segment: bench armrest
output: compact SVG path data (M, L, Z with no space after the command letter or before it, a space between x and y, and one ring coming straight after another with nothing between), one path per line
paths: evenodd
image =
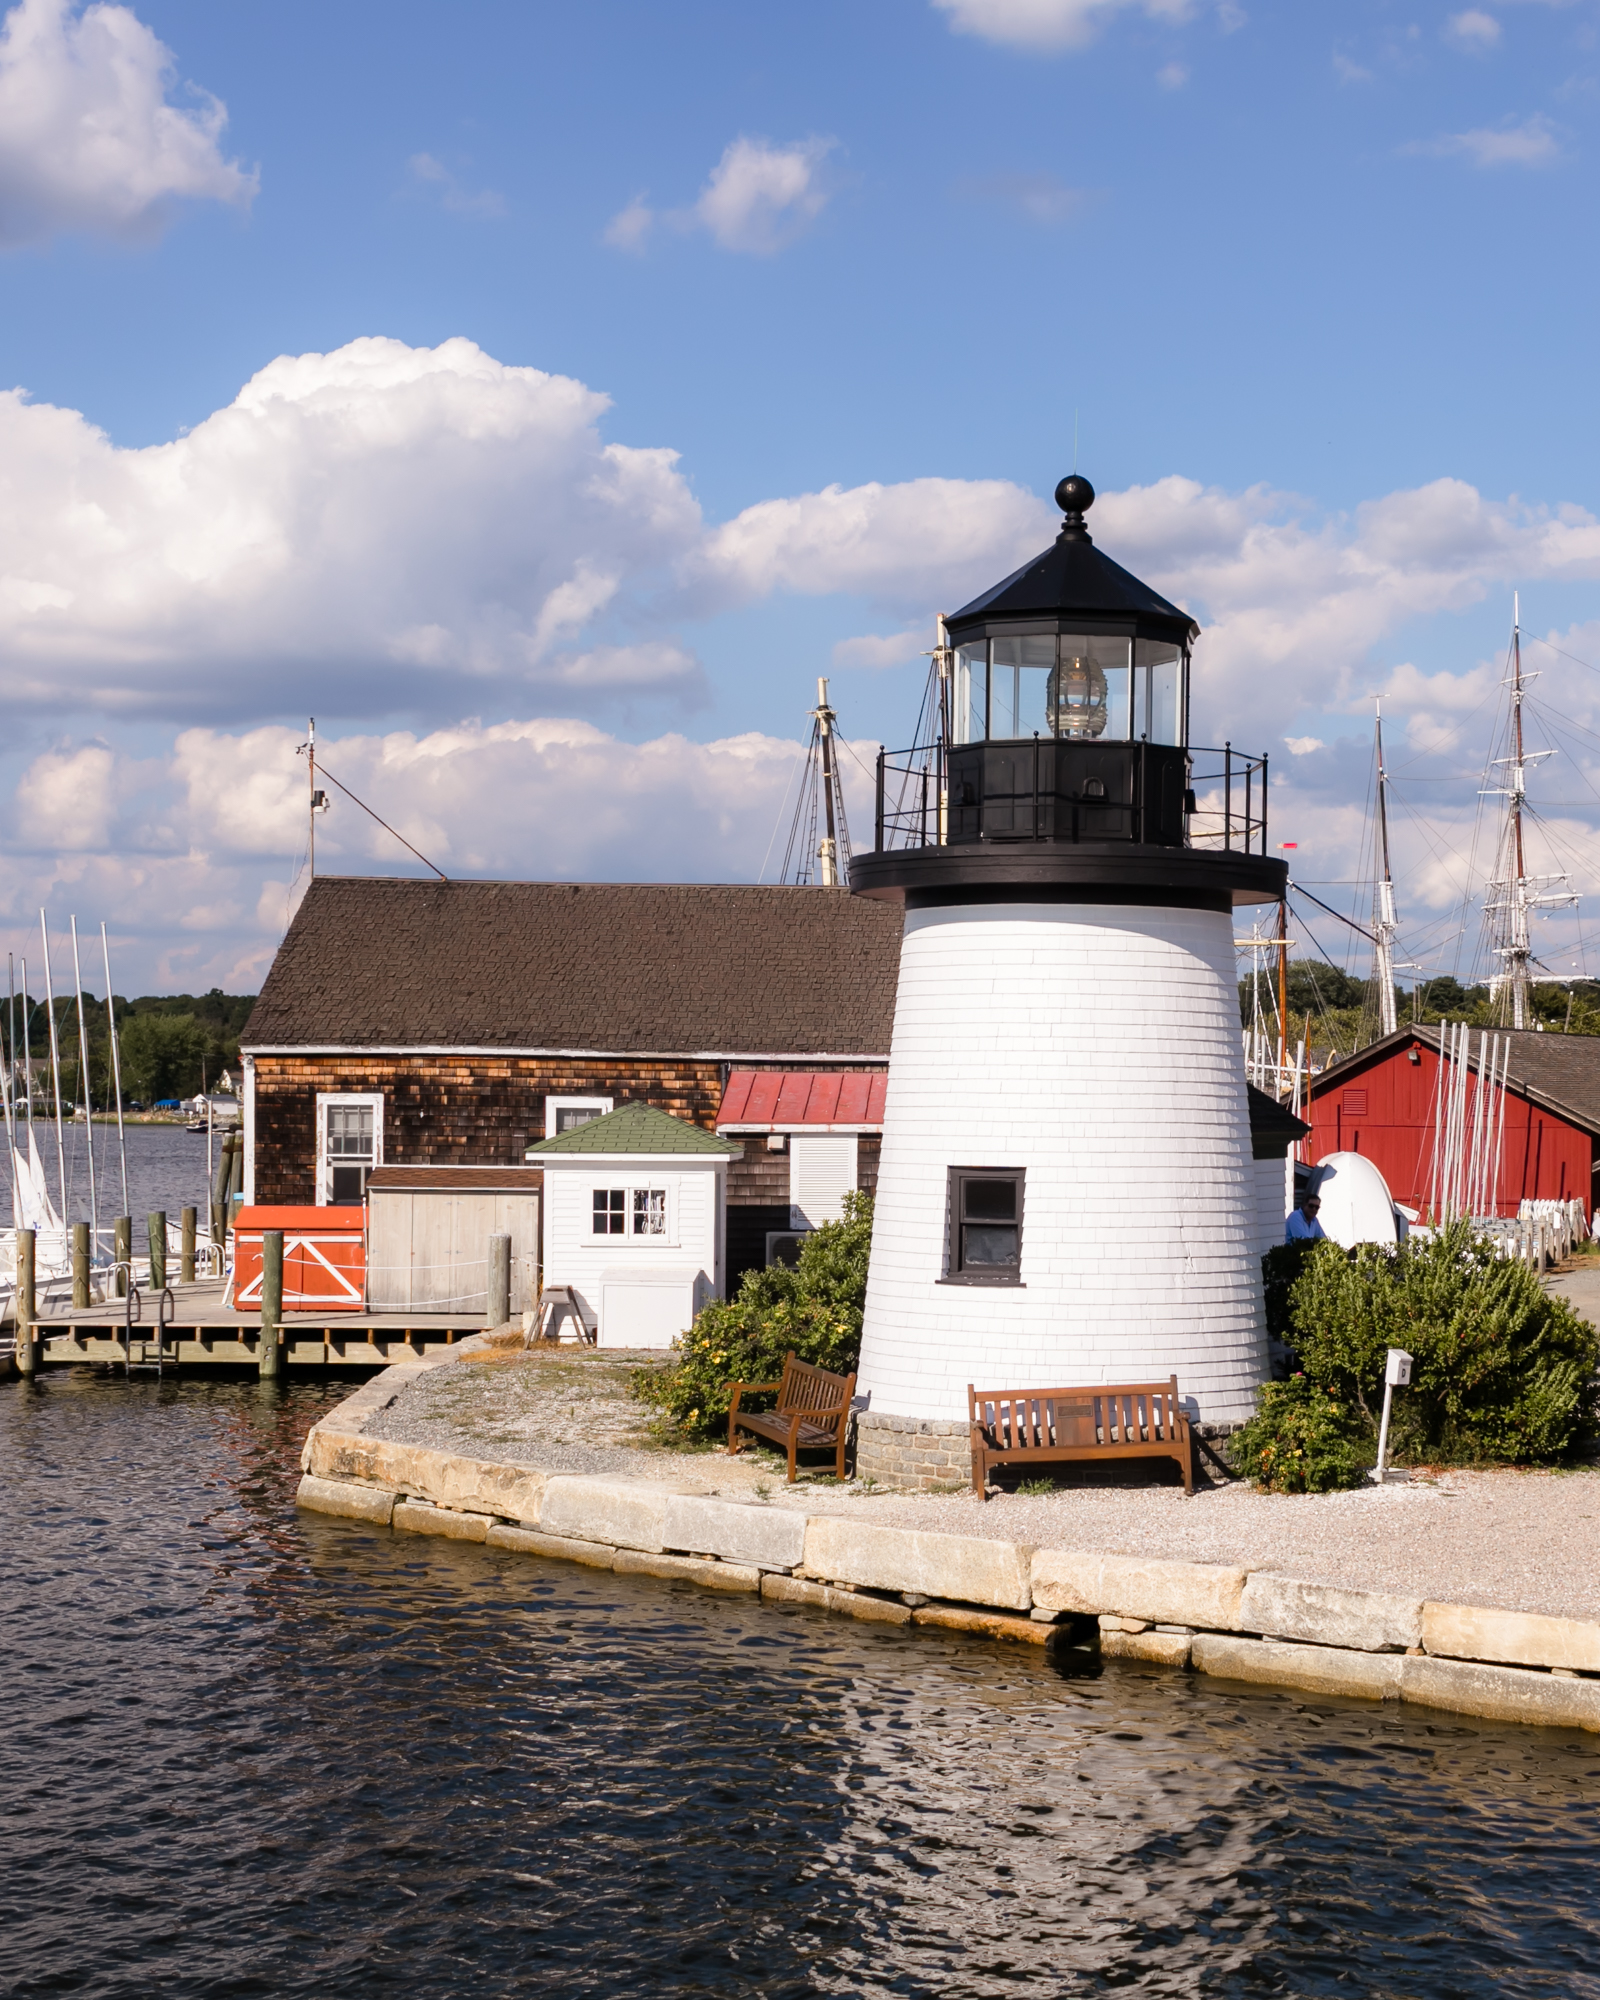
M743 1393L764 1393L775 1392L781 1388L781 1381L767 1383L736 1383L732 1385L732 1397L729 1408L730 1421L739 1410Z

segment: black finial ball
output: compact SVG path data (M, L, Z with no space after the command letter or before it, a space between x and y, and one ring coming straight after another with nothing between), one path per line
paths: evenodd
M1086 478L1075 473L1062 479L1055 490L1056 503L1064 513L1081 515L1093 505L1095 498L1094 488Z

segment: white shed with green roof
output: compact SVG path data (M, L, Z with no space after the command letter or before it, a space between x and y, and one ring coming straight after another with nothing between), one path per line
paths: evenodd
M633 1102L528 1148L525 1157L544 1168L544 1284L571 1289L589 1332L602 1346L663 1349L688 1327L707 1299L722 1295L724 1279L724 1226L728 1162L741 1148L652 1106Z

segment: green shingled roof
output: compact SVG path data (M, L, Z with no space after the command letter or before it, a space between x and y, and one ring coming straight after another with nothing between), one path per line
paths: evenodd
M742 1148L643 1102L628 1102L612 1112L527 1148L528 1157L550 1154L736 1155Z

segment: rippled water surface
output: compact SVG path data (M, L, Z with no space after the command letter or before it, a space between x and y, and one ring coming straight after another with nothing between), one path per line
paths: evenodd
M1600 1741L1238 1690L1114 1663L1097 1679L1069 1679L1031 1649L895 1631L301 1516L291 1506L299 1437L337 1387L271 1392L249 1382L125 1383L78 1372L0 1389L6 1516L0 1555L1 1992L8 1996L869 1995L1600 1996Z

